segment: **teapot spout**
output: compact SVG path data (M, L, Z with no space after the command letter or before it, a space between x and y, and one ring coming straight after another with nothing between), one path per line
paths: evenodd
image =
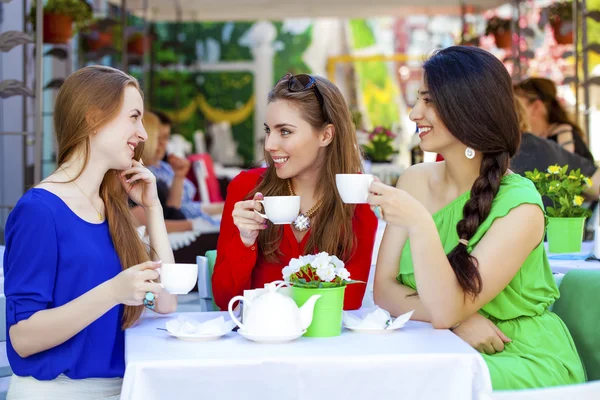
M316 301L322 296L320 295L313 295L306 301L300 309L300 315L302 328L303 330L307 329L310 325L312 321L313 317L313 313Z

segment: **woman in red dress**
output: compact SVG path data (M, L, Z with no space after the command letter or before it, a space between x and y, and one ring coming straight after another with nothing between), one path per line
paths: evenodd
M269 93L265 125L265 157L267 168L255 169L241 173L230 183L224 209L212 282L214 299L219 308L226 309L230 299L248 289L261 288L267 283L282 279L282 270L292 258L323 251L337 256L344 261L352 279L367 282L378 220L366 204L352 205L343 203L336 188L336 173L358 173L362 170L359 149L349 109L339 89L325 78L315 76L286 74ZM297 195L301 198L300 216L308 217L309 224L273 225L253 211L262 209L259 200L266 196L282 196ZM357 309L361 306L366 284L356 284L346 287L344 309Z

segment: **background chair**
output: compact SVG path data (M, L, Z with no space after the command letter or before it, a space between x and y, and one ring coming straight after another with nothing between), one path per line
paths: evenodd
M217 311L219 310L214 301L212 290L212 283L211 281L216 259L216 250L206 251L205 256L197 256L198 272L198 291L200 299L202 311Z
M598 296L600 292L600 270L571 270L564 277L560 285L560 297L553 306L553 311L560 316L567 326L572 336L586 371L588 381L600 380L600 302ZM600 398L600 391L597 398Z

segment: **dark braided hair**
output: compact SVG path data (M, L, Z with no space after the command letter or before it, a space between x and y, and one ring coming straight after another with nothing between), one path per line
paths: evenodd
M425 79L439 118L454 136L464 144L483 154L480 172L471 189L471 196L463 208L463 218L457 225L457 232L460 239L470 240L476 232L481 223L489 216L493 200L498 192L502 178L508 170L510 159L518 149L520 142L519 126L514 104L511 78L503 64L493 55L479 48L463 46L453 46L436 52L424 65ZM482 282L478 267L477 259L469 254L465 245L460 242L448 255L449 262L461 287L467 295L476 296L482 291Z

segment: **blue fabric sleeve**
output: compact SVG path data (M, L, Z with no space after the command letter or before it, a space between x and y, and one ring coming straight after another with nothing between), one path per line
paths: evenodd
M50 308L53 303L53 294L57 270L58 244L53 215L49 207L41 201L36 201L36 196L31 196L20 201L10 214L6 226L6 243L4 271L5 275L5 288L7 329L18 322L27 319L38 311Z

